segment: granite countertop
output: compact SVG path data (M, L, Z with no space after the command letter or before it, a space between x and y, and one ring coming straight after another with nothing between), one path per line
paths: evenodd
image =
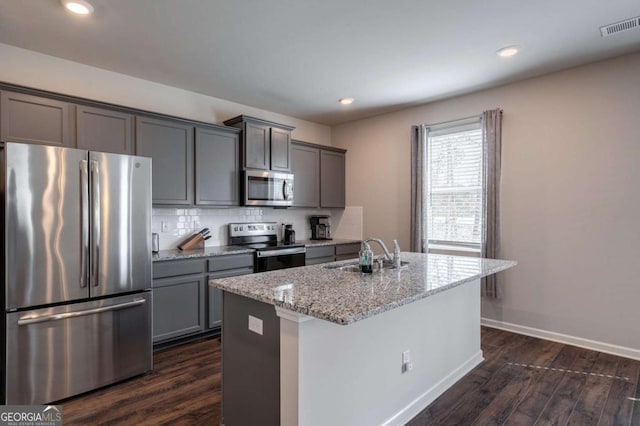
M192 258L196 258L216 256L247 253L253 253L255 250L236 246L210 246L203 249L195 249L182 251L178 249L161 250L157 253L152 254L152 261L161 261L185 259Z
M162 250L152 255L152 261L163 261L216 256L233 254L250 253L254 252L253 249L236 246L210 246L203 249L198 249L182 251L177 249ZM302 240L296 242L302 243L307 247L357 243L361 242L360 240L342 239L335 239L333 240Z
M210 280L209 285L240 295L314 317L336 323L346 325L430 296L468 282L516 266L514 261L402 252L401 259L409 262L408 268L400 270L386 270L382 273L364 274L341 271L334 266L353 264L353 260L267 272L230 278Z

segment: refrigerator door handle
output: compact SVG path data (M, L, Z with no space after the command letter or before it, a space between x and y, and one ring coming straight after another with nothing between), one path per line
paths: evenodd
M81 185L80 193L81 205L81 249L80 253L81 259L80 287L83 288L87 287L88 275L89 231L89 202L88 185L89 185L87 160L81 160L80 163Z
M92 269L92 282L94 287L100 286L100 255L99 257L100 244L100 182L99 163L95 160L91 160L91 180L92 216L92 257L91 261Z
M61 320L77 317L97 314L104 312L124 309L141 305L146 303L146 299L136 299L136 300L115 305L78 311L58 314L29 317L29 316L18 319L18 324L19 326L45 322Z

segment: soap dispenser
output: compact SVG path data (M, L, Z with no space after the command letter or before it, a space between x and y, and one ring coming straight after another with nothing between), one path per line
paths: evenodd
M373 253L370 247L367 243L363 243L362 249L359 253L359 265L360 273L367 274L371 274L373 271Z

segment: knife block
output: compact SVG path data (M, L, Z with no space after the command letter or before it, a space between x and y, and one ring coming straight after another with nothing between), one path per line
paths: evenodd
M179 245L178 244L178 249L182 250L203 249L205 247L204 243L204 239L201 234L196 234L189 237Z

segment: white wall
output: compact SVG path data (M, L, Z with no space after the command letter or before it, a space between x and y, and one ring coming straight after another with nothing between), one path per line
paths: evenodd
M640 308L640 122L640 54L637 53L504 86L342 125L333 128L333 145L347 149L347 204L364 206L364 234L382 237L387 241L398 237L404 250L409 249L410 195L410 129L413 124L438 122L474 115L491 108L503 107L502 258L518 260L519 265L501 275L502 300L483 303L483 317L640 350Z
M318 124L177 88L125 75L0 43L0 81L129 107L217 124L240 114L244 114L296 127L292 134L292 138L324 145L331 145L331 130L329 126Z

